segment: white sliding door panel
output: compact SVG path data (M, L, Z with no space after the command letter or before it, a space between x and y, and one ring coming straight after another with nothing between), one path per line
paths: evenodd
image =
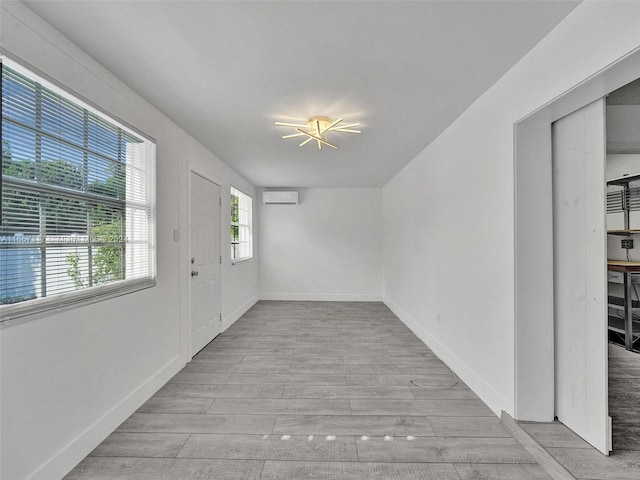
M554 296L555 324L555 370L556 414L559 420L603 453L608 454L610 449L607 372L607 299L605 185L605 101L601 99L553 123Z

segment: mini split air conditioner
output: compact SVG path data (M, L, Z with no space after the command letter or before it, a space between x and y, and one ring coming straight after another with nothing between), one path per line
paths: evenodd
M287 204L298 205L298 191L263 191L263 204Z

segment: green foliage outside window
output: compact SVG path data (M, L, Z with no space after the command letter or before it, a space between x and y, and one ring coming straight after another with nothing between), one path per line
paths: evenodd
M90 236L93 243L121 243L118 245L105 245L92 247L92 272L82 272L80 256L76 254L67 255L67 273L77 289L124 279L124 246L123 209L109 208L97 203L90 205L82 201L55 196L8 189L4 189L2 211L2 230L5 235L17 232L25 228L24 222L17 221L13 222L11 216L17 214L20 218L34 219L33 231L19 233L54 235L77 234ZM2 139L2 172L3 176L32 181L64 188L123 199L125 194L125 179L123 173L124 165L113 164L110 168L112 174L103 181L94 180L84 188L85 174L80 167L64 159L34 161L30 159L13 159L10 143Z
M239 229L238 225L239 219L239 197L235 195L231 195L231 238L232 242L238 242L239 238Z

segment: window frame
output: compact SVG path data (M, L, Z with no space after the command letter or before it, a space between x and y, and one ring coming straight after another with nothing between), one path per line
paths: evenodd
M253 198L249 195L231 185L230 190L230 215L231 213L230 224L231 228L230 235L230 253L231 263L235 264L248 261L253 258ZM234 245L238 245L240 252L242 243L248 245L248 255L236 257L234 257ZM234 204L233 197L238 197L238 222L234 221ZM243 228L247 230L248 240L244 241L240 240L241 237L240 232ZM240 211L246 211L247 215L247 223L240 222ZM238 235L236 240L234 240L233 228L238 227ZM241 208L241 202L248 202L248 208Z
M156 140L92 103L83 97L31 66L25 65L19 60L3 52L0 56L0 63L42 87L58 95L67 102L93 116L99 121L106 123L109 128L116 128L127 134L142 139L146 145L145 170L149 182L144 191L146 199L143 203L124 194L124 198L104 197L105 204L119 204L123 211L131 208L139 212L141 205L147 213L146 230L146 241L141 242L148 247L148 254L144 264L146 271L144 275L136 278L117 280L42 297L0 305L0 328L43 316L48 314L60 312L153 287L156 283L157 248L156 243L156 180L155 176L156 156L155 151ZM25 180L25 187L35 195L44 195L66 187L32 182ZM94 194L83 191L69 191L65 197L85 202L100 201L103 195L98 193ZM20 188L21 181L19 177L4 180L0 175L0 194L7 183L7 188ZM127 237L116 244L125 250L128 243L135 245L141 241L130 242ZM91 234L89 229L86 245L105 246L90 239ZM35 248L47 248L45 236ZM121 231L126 236L126 223L123 216ZM127 168L128 162L123 162L123 168ZM88 275L92 278L93 272L89 270ZM125 262L126 254L121 255ZM112 241L108 245L116 245ZM77 245L85 246L84 242Z

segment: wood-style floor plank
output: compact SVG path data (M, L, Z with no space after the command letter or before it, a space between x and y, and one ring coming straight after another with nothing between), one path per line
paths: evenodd
M483 438L481 437L493 438L512 437L502 425L497 417L454 417L428 416L427 419L437 437L464 437Z
M465 385L459 382L455 385L446 387L432 386L428 386L418 387L413 385L409 387L415 399L437 399L480 400L478 396L469 388Z
M208 480L260 480L264 462L260 461L246 461L187 459L100 457L87 457L71 472L63 480Z
M381 364L404 365L416 364L421 365L426 365L430 363L440 364L442 362L435 357L423 356L412 356L408 355L392 356L388 354L372 356L371 355L351 356L344 356L344 364Z
M619 424L619 425L613 424L613 447L614 451L625 450L640 450L640 425Z
M396 386L322 386L297 385L286 385L284 391L283 398L313 398L336 399L414 399L413 395L408 387Z
M231 378L231 374L202 373L189 373L182 371L169 380L169 383L196 384L225 384Z
M421 437L413 438L385 436L384 438L357 439L358 456L361 461L403 462L407 463L420 462L435 463L440 462L463 463L535 463L529 454L512 438L495 438Z
M255 414L277 414L320 415L349 415L351 411L348 400L333 399L329 400L325 399L302 399L289 398L285 399L216 399L207 412L210 414L242 414L248 412Z
M241 348L227 347L222 347L220 348L212 348L208 350L200 352L199 355L208 356L216 356L223 355L221 356L258 355L293 355L293 348L271 347L245 347Z
M290 364L247 364L243 363L235 364L223 364L201 363L190 363L183 368L182 372L187 373L228 373L253 374L274 373L278 374L297 373L307 373L305 372L290 372ZM327 372L331 374L336 372Z
M193 363L203 363L226 364L232 364L239 363L243 360L244 356L242 355L206 355L199 352L192 360Z
M553 480L539 465L519 464L512 465L506 464L478 464L474 465L464 464L455 464L454 466L461 480Z
M372 386L376 385L387 386L391 385L404 386L424 385L429 386L451 386L455 384L457 380L451 376L448 372L440 370L438 373L432 373L428 375L420 374L411 375L405 374L386 375L382 374L352 375L346 375L347 385L364 386Z
M281 385L210 385L188 384L167 384L156 393L155 397L162 396L196 397L203 398L281 398L285 387Z
M615 452L608 457L603 455L595 449L574 448L548 448L549 452L557 459L578 479L617 480L638 480L640 477L640 452L636 451L625 451Z
M266 434L271 433L275 420L275 415L233 415L167 414L135 413L130 417L115 431L122 432L198 433L243 433Z
M242 362L244 364L285 364L293 366L298 365L340 365L345 363L342 357L312 356L308 355L291 355L287 356L281 355L262 355L256 354L254 355L247 355L243 357Z
M142 433L122 433L114 432L89 455L94 456L118 457L118 456L147 458L152 457L171 457L175 458L184 446L191 434Z
M347 385L345 375L325 375L303 374L232 374L227 381L228 384L249 384L253 385L260 384L277 384L318 385Z
M312 435L353 435L357 436L366 435L370 436L377 435L396 435L430 436L434 435L432 428L425 417L393 416L371 416L367 415L349 416L316 416L294 415L278 415L273 432L283 434Z
M407 464L336 462L284 462L266 461L261 480L280 480L289 479L293 480L312 479L368 480L460 480L452 464Z
M173 413L196 414L206 414L215 399L209 398L155 396L150 399L137 410L137 413Z
M551 447L578 448L593 448L589 444L561 423L544 424L521 422L518 424L534 439L541 445L546 448Z
M449 416L495 416L491 410L482 402L478 400L442 400L438 399L428 400L378 400L361 399L350 401L353 415L418 415Z
M180 458L204 458L249 459L305 461L344 462L354 462L358 460L354 437L338 437L328 440L322 436L316 436L244 435L192 435L179 453Z

